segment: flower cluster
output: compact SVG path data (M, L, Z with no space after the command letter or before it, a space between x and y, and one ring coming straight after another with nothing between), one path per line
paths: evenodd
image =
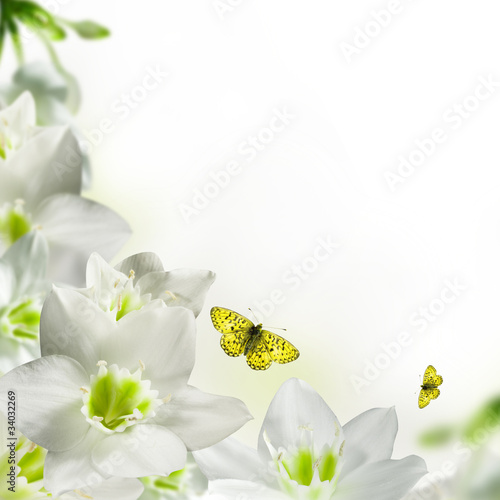
M51 40L62 40L68 27L86 39L106 37L109 31L90 21L76 23L57 17L34 2L0 0L0 57L3 37L10 33L20 64L24 59L17 24L27 25L48 47L53 66L35 62L18 68L12 83L0 91L9 106L0 110L0 376L0 472L0 499L30 499L157 500L230 499L281 500L400 500L426 472L423 460L413 455L397 461L391 458L398 425L395 409L370 409L342 427L324 400L304 381L290 378L276 393L262 425L256 451L229 437L253 417L242 400L210 394L188 384L195 363L196 321L216 274L208 270L188 269L165 270L160 257L150 252L136 253L112 267L109 263L131 234L128 224L110 208L80 196L90 180L89 161L80 151L77 131L70 114L78 108L79 92L75 79L65 71L53 50Z

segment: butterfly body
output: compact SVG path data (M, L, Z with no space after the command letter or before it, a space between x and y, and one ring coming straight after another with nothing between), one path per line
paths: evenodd
M246 338L244 350L243 354L246 356L262 341L262 323L254 326L250 329Z
M431 400L439 398L440 393L439 387L443 382L442 376L438 375L436 369L430 364L426 369L420 391L418 404L421 409L425 407L429 404Z
M214 327L222 334L220 342L222 348L228 356L236 357L242 354L246 356L248 365L255 370L265 370L269 368L273 361L281 364L291 362L298 358L300 353L290 342L279 336L263 329L262 324L255 325L245 317L231 310L219 307L213 307L210 314Z

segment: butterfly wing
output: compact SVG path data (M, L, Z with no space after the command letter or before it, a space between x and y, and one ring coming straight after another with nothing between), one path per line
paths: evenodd
M297 359L301 353L288 341L280 336L264 330L262 332L262 339L272 360L275 362L282 364L288 363Z
M243 316L231 310L219 307L213 307L210 312L212 321L214 326L222 335L220 344L225 353L233 357L237 357L243 353L246 344L249 339L249 333L252 327L254 326L252 322Z
M420 410L428 405L429 405L430 401L438 398L440 394L440 390L436 388L422 388L419 395L419 399L418 403Z
M431 365L429 365L426 370L423 379L423 385L440 386L443 382L443 377L437 374L437 370Z
M252 369L257 370L266 370L271 366L272 362L272 358L262 337L250 350L247 355L247 363Z
M213 307L210 312L212 322L217 331L223 334L230 334L238 332L249 332L254 325L252 322L245 317L231 310L219 307Z
M220 344L225 353L230 356L235 357L240 356L244 351L245 346L249 338L248 333L244 332L240 332L236 333L228 334L223 334L220 340Z

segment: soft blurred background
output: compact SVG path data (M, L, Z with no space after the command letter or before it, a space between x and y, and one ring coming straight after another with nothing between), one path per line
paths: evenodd
M208 392L237 396L246 402L255 418L236 435L249 444L255 444L265 411L279 386L291 376L305 379L322 395L343 423L369 408L395 406L400 422L394 457L417 453L426 458L430 470L440 470L444 461L460 462L460 433L440 447L424 447L419 437L430 429L467 422L484 403L500 393L498 305L500 301L500 187L498 138L500 133L500 38L497 2L365 1L234 0L183 2L146 0L141 2L54 0L49 4L67 19L94 19L111 29L112 37L88 44L74 36L57 48L60 58L81 84L83 102L76 120L86 139L94 177L86 196L112 207L130 223L134 234L115 261L144 250L159 253L167 268L192 267L211 269L218 274L198 323L197 362L191 383ZM228 358L219 347L219 335L210 324L209 309L216 304L247 315L250 306L264 326L287 328L283 335L301 350L298 361L260 373L250 370L243 359ZM428 141L436 128L443 129L446 139L392 190L385 175L417 149L416 141ZM421 377L429 363L445 378L440 397L422 411L416 406ZM25 40L26 61L48 59L38 41ZM0 79L5 84L16 67L12 50L5 50ZM397 12L387 15L389 5L399 5ZM479 84L483 100L473 98Z

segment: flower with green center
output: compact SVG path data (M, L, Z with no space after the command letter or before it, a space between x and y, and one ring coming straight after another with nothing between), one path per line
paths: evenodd
M400 460L390 460L397 431L397 419L394 409L375 409L365 412L342 427L333 413L322 398L306 383L297 379L289 379L277 392L268 410L261 429L257 451L229 438L214 446L194 453L195 460L209 480L209 491L220 499L277 500L293 499L300 500L398 500L426 473L424 460L413 455Z
M206 294L215 279L215 274L209 270L186 269L178 269L170 271L165 271L162 262L155 253L145 252L128 257L113 268L97 253L92 254L87 265L87 288L78 291L88 297L104 311L110 311L119 320L132 311L138 310L152 301L160 300L168 306L178 306L190 309L197 316L201 312Z
M187 452L213 445L234 432L251 418L246 406L238 399L207 394L187 384L194 365L196 332L194 312L184 307L167 307L163 301L158 300L126 315L117 322L113 312L105 311L78 291L55 287L45 301L41 317L40 330L41 358L16 368L0 378L0 411L5 412L7 408L6 391L15 390L18 402L17 427L29 439L48 450L44 468L44 487L56 496L86 486L95 487L110 477L128 478L155 475L166 476L185 467Z
M39 326L41 310L45 294L49 287L46 277L48 250L46 242L39 231L35 230L25 235L12 245L0 260L0 370L5 372L23 363L31 360L39 356Z
M77 140L68 126L37 127L34 100L30 93L25 92L10 106L0 111L0 254L33 228L37 228L47 240L50 249L48 273L50 280L79 285L83 282L86 262L92 251L98 251L106 258L112 258L126 241L130 233L130 229L124 220L107 207L81 197L82 175L82 159Z

